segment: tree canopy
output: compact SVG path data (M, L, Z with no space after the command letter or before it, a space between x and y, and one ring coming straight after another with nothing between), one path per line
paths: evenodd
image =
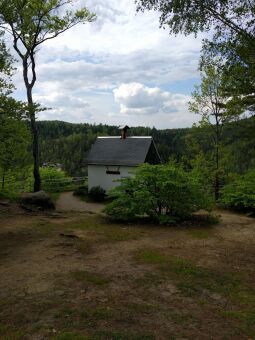
M32 91L37 78L36 71L36 63L35 56L41 44L48 40L56 38L56 37L79 23L92 22L95 18L95 14L89 12L89 10L85 7L75 10L71 9L74 4L74 0L0 0L0 29L10 34L12 38L14 50L16 51L22 62L23 74L23 78L26 89L27 97L27 106L31 124L31 128L33 136L34 179L34 191L39 191L41 188L41 182L39 168L39 144L37 127L36 122L36 113L39 106L34 103Z
M160 14L160 20L161 26L168 26L171 33L177 34L178 33L190 34L208 30L214 28L215 32L225 34L231 32L242 36L246 39L254 42L254 28L255 20L254 22L255 2L248 0L180 0L136 0L137 8L139 10L157 10Z
M225 90L229 97L232 97L232 104L242 103L247 111L255 111L255 65L254 61L255 53L255 2L248 0L175 0L136 0L137 8L138 11L151 10L157 10L160 14L160 25L165 28L169 28L170 33L176 34L181 33L187 35L192 33L196 35L200 32L210 31L213 33L211 38L204 40L202 55L202 62L206 63L209 58L209 64L212 56L221 60L221 66L224 71L225 81Z

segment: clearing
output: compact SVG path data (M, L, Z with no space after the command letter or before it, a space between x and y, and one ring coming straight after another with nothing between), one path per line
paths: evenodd
M220 223L211 227L206 220L197 227L185 226L161 227L153 225L127 225L110 223L105 217L95 213L67 212L48 214L26 214L18 209L6 209L1 211L0 230L0 339L55 339L60 340L77 339L251 339L255 337L255 219L223 211L216 212L222 217Z

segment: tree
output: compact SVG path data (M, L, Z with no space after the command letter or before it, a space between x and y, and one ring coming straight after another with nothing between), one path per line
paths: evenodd
M192 99L189 104L189 110L194 113L201 115L200 127L203 127L203 132L207 131L206 135L209 140L211 134L211 142L213 146L214 174L214 186L215 198L217 201L219 197L220 179L220 167L219 163L220 159L220 153L222 146L222 141L223 127L228 123L239 117L243 108L238 106L229 108L228 103L229 99L225 96L222 72L215 64L211 63L210 65L205 66L201 75L201 85L196 87L196 88L192 95Z
M1 188L4 189L5 179L7 172L16 168L24 164L25 156L29 142L30 136L25 123L23 120L26 115L26 106L21 102L17 101L10 96L13 89L13 85L11 81L11 77L13 72L13 68L12 64L13 60L8 51L4 42L5 41L0 41L0 168L2 171Z
M201 65L207 65L212 58L216 58L221 65L221 69L224 77L225 95L232 97L228 105L236 105L236 103L243 105L246 111L251 113L255 113L255 65L254 61L255 53L255 45L246 40L240 36L229 36L226 38L215 34L212 41L206 40L203 43L201 61Z
M0 151L1 149L0 158L0 167L2 171L1 189L4 189L6 175L11 171L24 167L29 160L28 153L28 148L30 141L30 134L28 130L27 125L21 118L17 118L11 117L6 114L0 114Z
M225 207L241 211L248 211L255 212L255 170L247 172L244 176L238 176L233 182L226 185L222 190L221 202Z
M184 0L180 1L172 0L135 0L137 5L137 9L142 11L147 10L157 10L161 14L160 21L161 26L168 26L171 33L175 34L182 33L187 34L196 33L203 31L207 31L212 27L217 34L233 34L242 36L246 40L254 44L255 40L254 32L254 25L255 21L254 17L255 9L255 5L254 1L246 0Z
M114 200L105 207L105 212L115 220L131 221L141 217L149 216L151 220L159 223L168 224L174 223L182 220L189 219L194 212L202 208L208 209L210 205L210 201L196 178L192 177L190 173L186 172L178 165L173 163L165 165L157 165L143 164L136 170L134 178L124 178L120 180L120 185L111 191L110 196Z
M12 64L12 59L6 47L5 43L2 39L3 33L0 32L0 97L1 99L11 93L11 91L13 88L13 86L11 82L11 77L13 69ZM1 107L0 105L0 113L2 112ZM1 102L2 104L2 99Z
M235 96L232 100L233 106L238 101L245 105L247 110L255 111L255 65L254 61L255 55L255 2L248 0L183 0L179 1L175 0L136 0L138 10L157 10L161 13L160 20L161 26L169 28L170 32L174 34L183 33L186 35L193 33L195 34L213 29L213 36L212 40L205 39L203 46L204 61L206 61L208 53L221 58L225 76L226 90L229 96Z
M36 122L37 105L34 103L32 91L36 81L36 62L35 57L40 46L46 41L54 38L76 25L80 23L92 22L95 18L95 14L90 13L85 7L75 11L68 8L73 4L74 0L0 0L0 28L12 36L14 50L16 51L22 62L23 72L23 78L26 89L28 107L28 111L30 119L33 138L34 177L34 191L40 190L41 186L41 182L39 170L39 153L38 132Z

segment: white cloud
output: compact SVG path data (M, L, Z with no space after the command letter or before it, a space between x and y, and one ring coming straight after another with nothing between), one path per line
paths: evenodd
M186 89L181 89L179 83L186 85L192 84L198 77L197 66L201 45L201 37L197 39L193 37L169 36L167 31L158 28L158 15L154 12L136 13L134 2L127 0L87 0L86 5L97 14L98 19L95 23L77 26L53 40L49 40L41 49L36 57L37 67L37 81L34 89L35 99L45 106L54 109L40 113L40 119L62 119L75 122L82 122L116 124L121 124L124 116L136 124L160 127L168 127L173 125L178 127L190 126L196 117L188 113L186 104L189 93ZM19 72L15 80L17 87L17 94L20 98L25 95L20 67ZM168 92L169 86L174 87L176 83L179 87L176 91ZM78 0L76 6L84 5L84 0ZM137 93L131 95L132 90Z
M187 105L190 97L185 95L179 94L173 94L167 91L163 91L157 87L150 88L140 83L130 83L128 84L122 84L117 88L113 90L116 102L120 104L120 113L126 115L156 115L161 113L170 114L175 114L179 112L184 113L187 111Z

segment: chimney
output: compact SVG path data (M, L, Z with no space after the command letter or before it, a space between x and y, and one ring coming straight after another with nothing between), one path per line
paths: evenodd
M121 130L121 139L126 139L127 135L127 130L130 129L126 124L125 126L121 126L120 125L119 130Z

